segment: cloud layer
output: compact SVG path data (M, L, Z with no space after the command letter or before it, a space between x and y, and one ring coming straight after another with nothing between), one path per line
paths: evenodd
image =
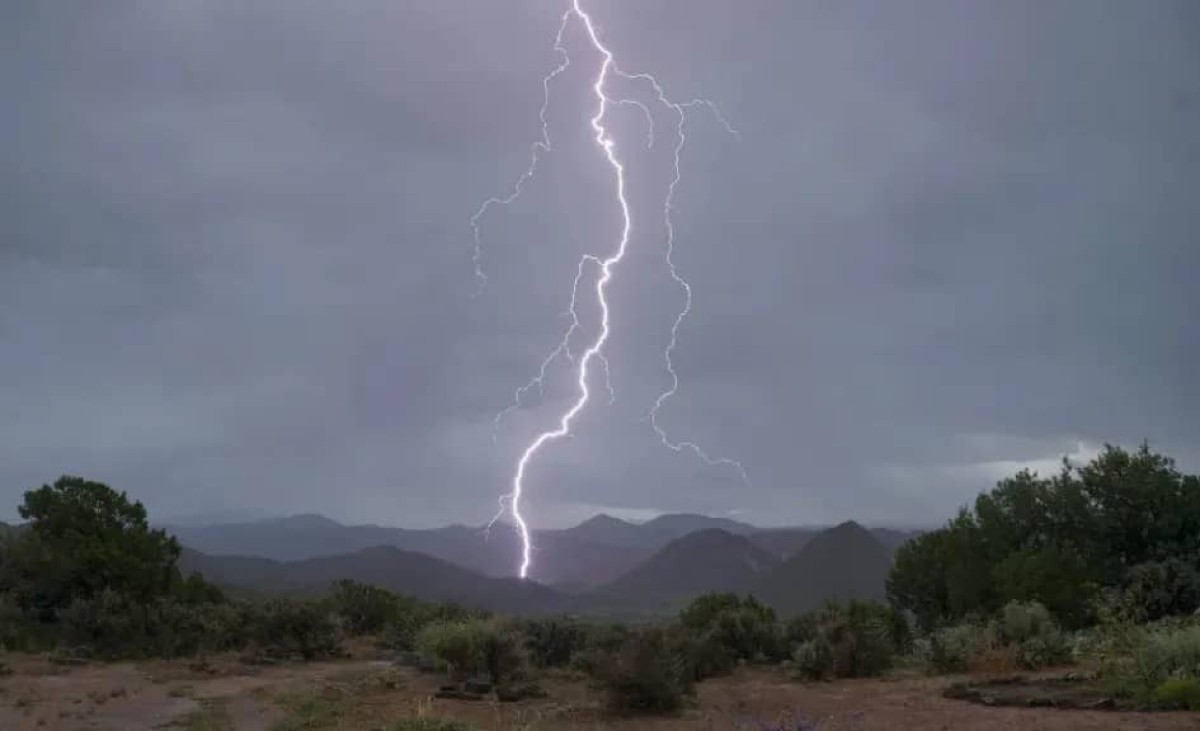
M141 498L160 517L233 510L282 514L316 510L347 521L416 525L482 521L491 514L524 438L549 423L571 393L565 367L492 438L492 420L555 344L579 254L609 252L617 234L609 174L588 138L590 56L575 42L571 68L555 82L548 118L554 145L519 204L489 212L482 228L490 287L474 300L469 219L484 198L505 191L527 163L558 13L543 3L128 2L99 6L13 3L0 12L0 88L9 104L0 133L0 505L65 471L103 478ZM943 517L1011 467L1089 453L1105 441L1151 443L1200 467L1200 397L1197 392L1200 243L1200 15L1192 3L1059 2L759 3L597 3L595 16L626 69L654 71L678 98L712 97L743 134L739 143L703 114L692 117L676 202L677 262L696 293L675 359L683 382L662 417L674 434L744 462L753 485L662 448L640 418L667 382L661 351L681 297L663 267L663 159L640 149L646 131L635 109L613 112L635 167L633 254L613 286L612 376L619 398L582 419L579 437L557 447L534 470L528 506L535 525L562 524L595 510L732 512L757 523L812 523L845 518L919 524Z

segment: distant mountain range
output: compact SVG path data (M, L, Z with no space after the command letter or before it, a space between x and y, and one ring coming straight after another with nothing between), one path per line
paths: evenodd
M536 532L536 582L507 578L518 546L511 530L496 527L490 534L459 525L426 531L368 526L345 526L320 516L306 515L263 521L207 526L168 526L186 548L179 564L186 571L197 571L222 586L259 593L318 593L340 578L353 579L431 601L452 601L505 613L542 614L559 612L639 616L674 611L699 594L720 591L754 594L786 616L813 608L832 598L882 598L894 548L914 534L887 529L869 530L851 521L832 528L761 529L731 520L694 515L670 515L640 524L600 515L570 529Z
M733 520L696 515L667 515L641 524L600 515L569 529L536 532L536 581L520 581L510 576L518 545L512 529L501 526L490 533L464 526L414 530L367 525L346 526L315 514L240 523L163 526L183 544L180 569L198 573L235 593L260 596L280 593L318 595L339 579L351 579L430 601L450 601L507 614L538 615L562 612L618 618L672 613L697 595L716 591L754 594L784 617L819 607L829 599L881 599L895 549L918 533L884 528L868 529L852 521L830 528L761 529ZM21 527L0 523L0 537Z
M432 557L387 546L375 546L350 553L286 562L257 557L237 556L210 556L185 547L178 564L185 573L198 572L210 581L232 590L261 596L275 594L318 595L340 579L351 579L428 601L451 602L508 614L533 615L570 611L571 598L535 582L489 577Z
M388 546L440 559L486 576L497 577L512 576L519 547L516 532L501 524L490 531L459 525L435 529L408 529L369 525L345 525L319 515L301 515L257 521L206 525L164 525L185 546L210 555L250 556L289 562L355 552L378 546ZM569 529L536 531L533 536L536 554L534 576L539 582L575 593L606 585L638 566L674 540L704 530L718 530L744 538L781 560L799 551L821 528L762 529L729 519L687 514L669 514L640 524L601 514ZM871 531L889 552L914 534L882 528Z

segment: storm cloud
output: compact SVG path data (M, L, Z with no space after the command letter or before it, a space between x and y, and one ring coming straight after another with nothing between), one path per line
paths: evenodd
M7 3L0 12L0 164L0 502L11 517L21 492L67 472L105 480L144 500L154 515L323 513L342 520L413 526L486 520L506 486L522 443L552 422L573 394L565 364L494 433L493 421L556 343L580 254L609 254L618 232L611 177L586 129L595 56L571 33L572 66L553 83L547 117L554 146L515 205L489 210L481 229L488 288L476 298L469 219L484 199L508 191L540 133L541 78L560 61L551 46L562 7L540 2L119 1L107 3ZM759 2L594 2L602 33L626 70L654 72L677 99L712 98L741 134L737 140L701 111L691 115L675 204L676 262L696 295L675 359L682 385L661 415L672 434L743 462L752 482L663 448L642 418L668 380L661 353L682 297L665 270L662 153L643 150L644 122L632 107L611 115L633 159L631 257L613 284L612 407L602 400L581 420L578 436L549 450L531 474L527 511L536 526L561 525L600 510L635 515L681 510L732 515L763 524L859 520L926 525L1022 464L1050 469L1063 454L1084 459L1104 442L1150 442L1192 469L1200 467L1200 397L1194 383L1200 349L1200 132L1200 11L1193 2Z

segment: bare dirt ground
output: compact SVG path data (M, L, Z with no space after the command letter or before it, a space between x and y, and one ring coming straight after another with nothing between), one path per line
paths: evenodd
M1200 713L1145 713L986 707L940 696L949 680L912 677L799 685L765 671L750 671L701 684L694 705L672 718L613 718L602 710L602 697L578 680L554 677L542 679L550 698L510 704L432 699L441 679L362 658L336 662L257 667L227 657L206 663L170 662L57 667L40 657L10 657L11 674L0 679L0 729L16 731L47 729L122 731L169 728L192 730L386 729L398 720L420 714L454 718L492 731L535 731L555 729L586 731L655 731L817 728L824 731L889 729L989 731L1007 729L1055 731L1113 729L1136 731L1200 730ZM791 715L816 725L777 725Z

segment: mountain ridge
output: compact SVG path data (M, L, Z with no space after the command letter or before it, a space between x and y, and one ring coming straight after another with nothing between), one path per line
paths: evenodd
M648 559L613 581L595 590L595 596L632 598L631 604L647 605L656 603L685 601L705 593L718 592L742 593L749 590L762 575L776 566L780 560L747 538L718 528L709 528L689 533L668 543Z
M377 546L389 546L430 556L488 577L513 577L520 546L516 531L502 525L488 530L461 525L424 529L408 529L371 524L347 525L313 512L244 522L203 525L162 525L186 547L211 556L261 557L285 563L352 553ZM534 531L532 537L536 552L532 579L575 593L584 593L612 582L642 564L667 545L693 532L714 529L742 536L780 560L797 552L821 531L814 528L784 528L762 529L730 519L691 514L667 514L643 523L635 523L601 513L570 528ZM901 532L889 531L888 536L893 544L906 538Z
M454 602L470 607L520 615L535 615L561 612L569 606L570 598L536 582L515 579L488 577L433 557L388 546L375 546L351 553L286 562L252 556L214 556L184 548L179 559L180 569L186 573L198 573L217 585L235 592L262 594L287 594L318 595L340 580L346 579L374 585L398 593L433 602Z
M814 536L796 553L782 562L757 584L753 593L782 616L788 617L818 608L828 600L870 599L881 600L886 598L886 578L892 566L892 552L866 528L854 521L847 521Z

